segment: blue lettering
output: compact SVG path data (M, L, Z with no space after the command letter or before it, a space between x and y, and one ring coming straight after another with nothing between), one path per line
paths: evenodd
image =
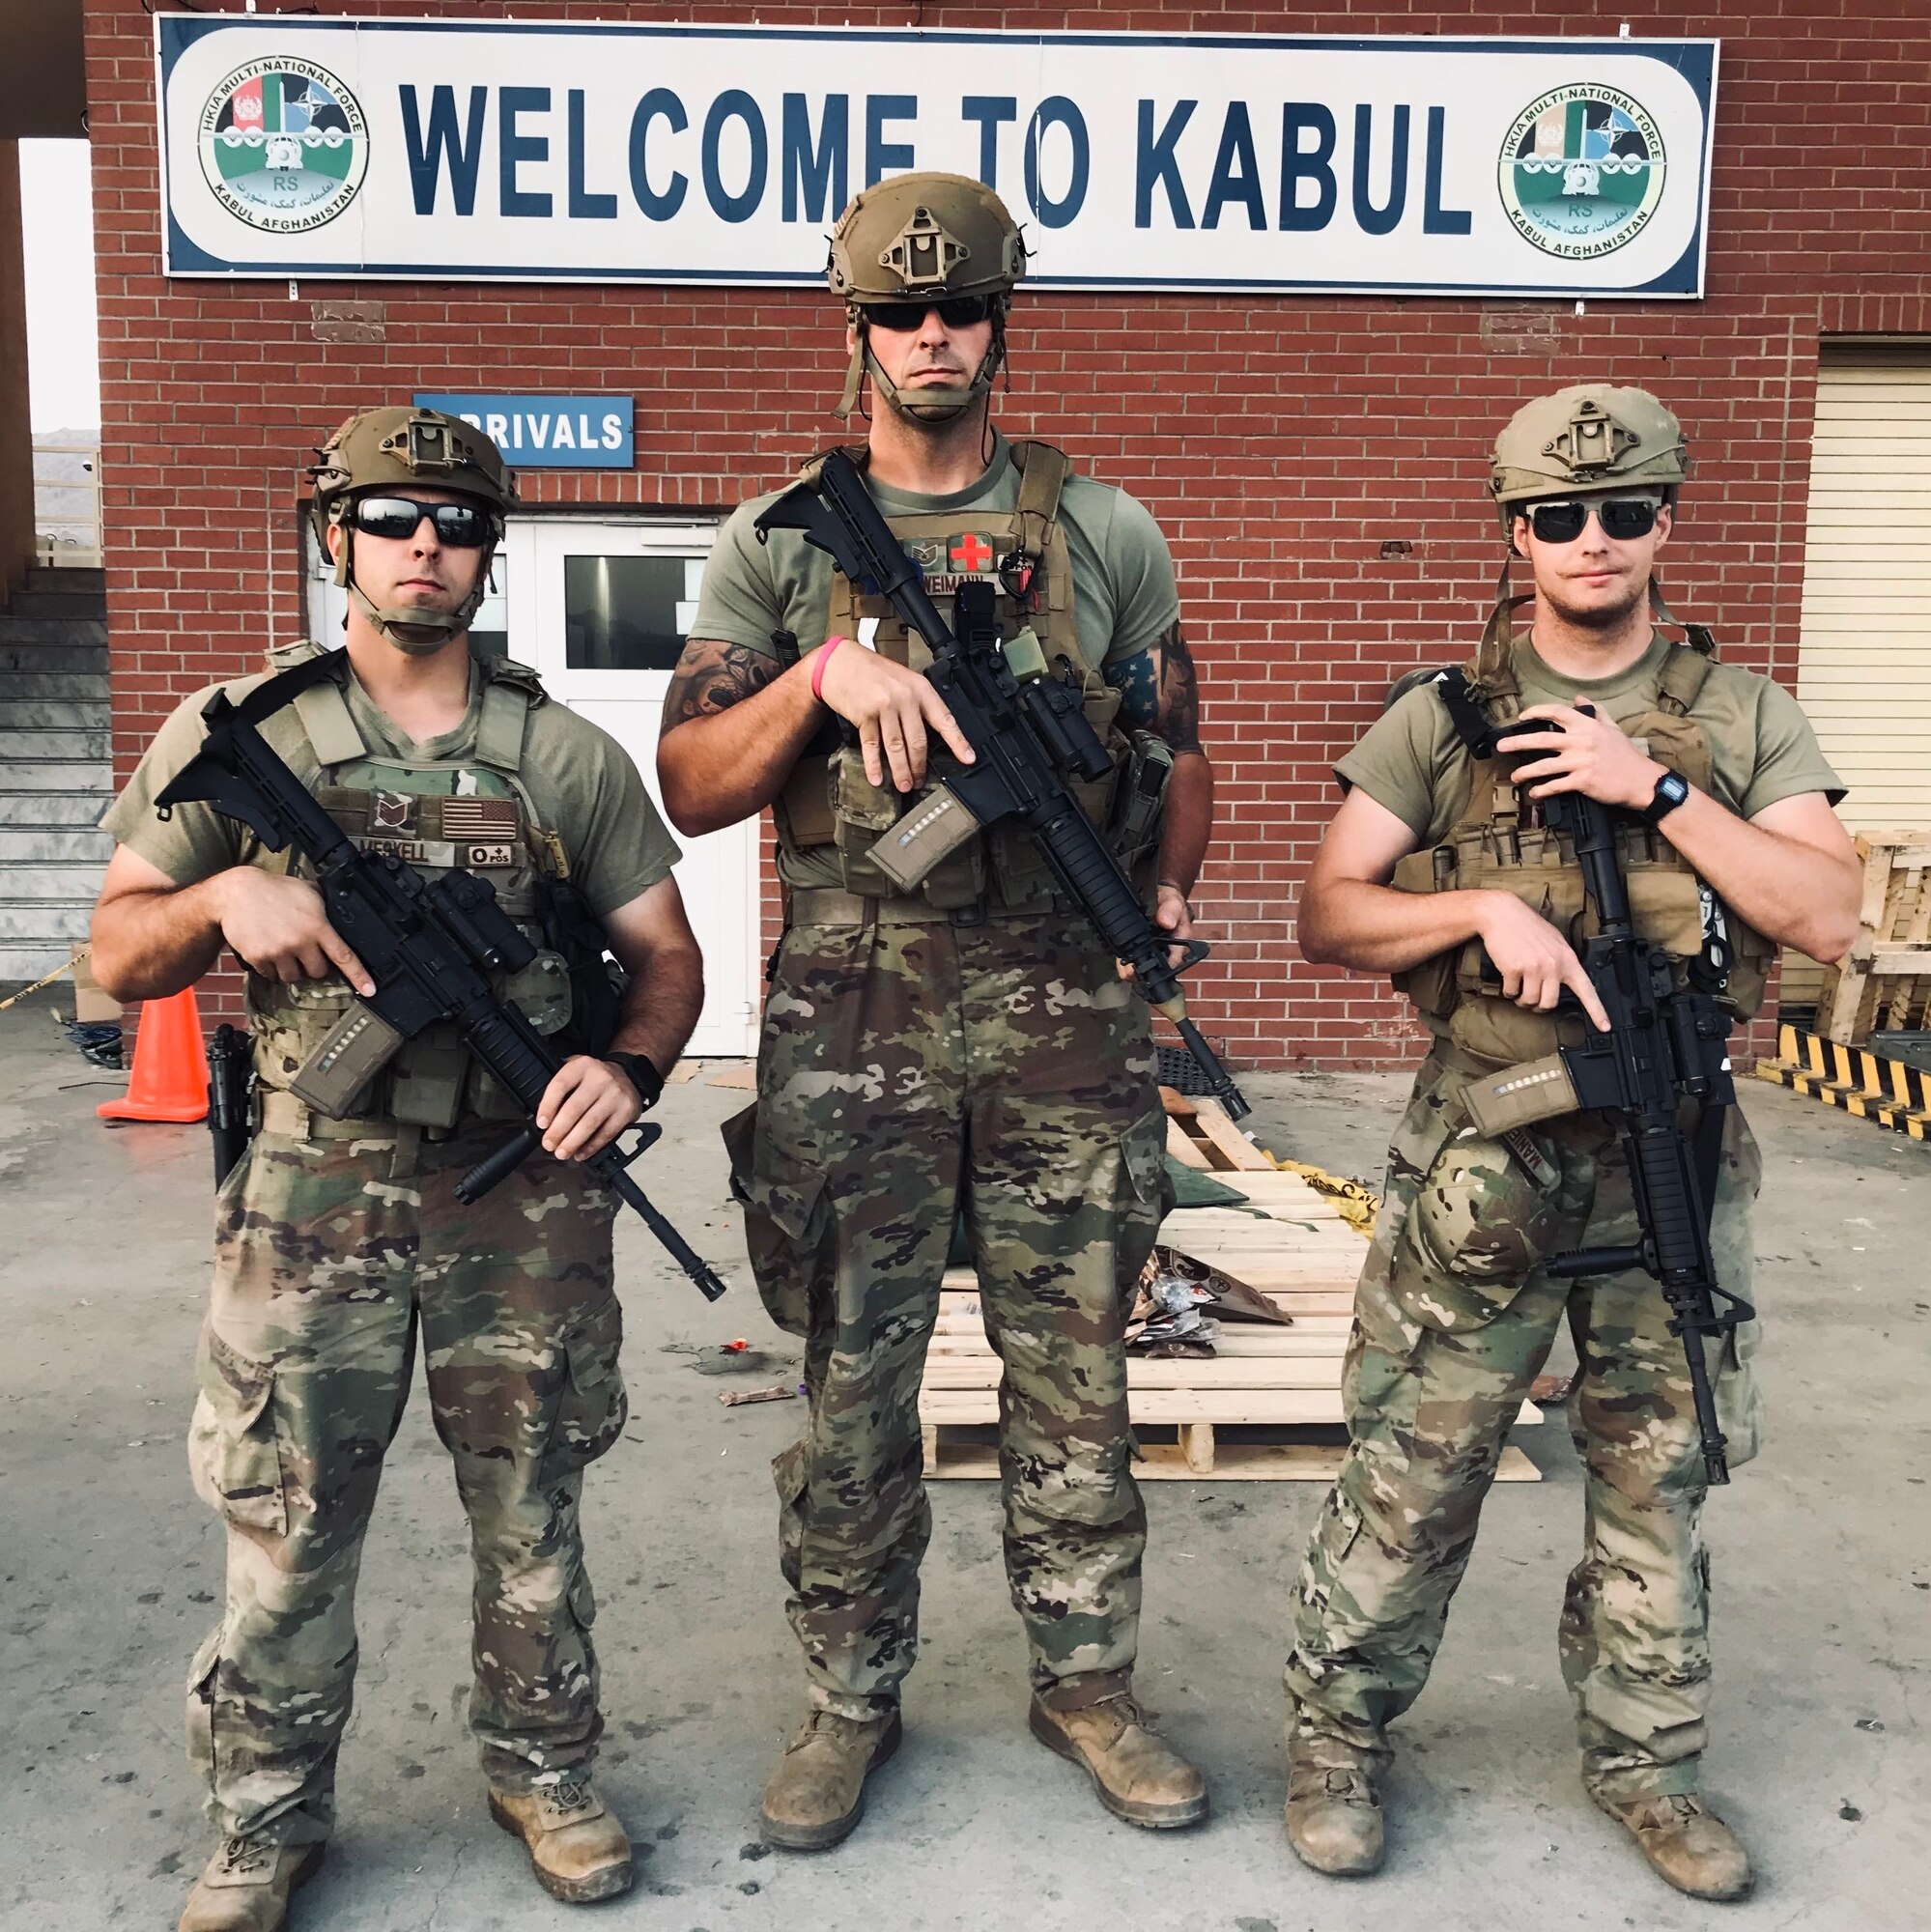
M1445 210L1441 204L1442 171L1445 143L1445 108L1433 105L1428 115L1425 169L1424 234L1466 235L1472 231L1471 212Z
M1222 208L1231 200L1244 204L1251 229L1259 231L1266 227L1264 204L1259 179L1259 167L1247 106L1236 99L1229 104L1202 219L1203 228L1216 229Z
M470 88L466 128L459 136L453 87L440 84L433 89L426 141L420 125L417 89L406 84L399 89L407 156L415 213L422 215L434 214L443 163L447 162L455 214L473 215L488 89L479 86Z
M524 192L518 185L517 173L523 163L548 160L550 143L547 136L523 135L517 127L521 115L549 111L552 94L548 88L517 87L499 89L499 213L505 216L547 217L552 214L553 199L548 192Z
M707 114L702 136L702 171L706 196L713 211L725 222L738 223L750 219L764 192L768 168L768 138L761 113L751 94L732 88L718 96ZM750 142L749 173L744 190L734 196L724 191L720 167L720 147L724 127L733 118L743 123Z
M621 449L623 443L622 417L615 412L603 415L601 442L603 447L613 450Z
M1283 107L1281 180L1279 226L1282 231L1315 232L1325 228L1333 216L1338 201L1338 185L1331 163L1338 136L1333 111L1320 102L1286 102ZM1299 192L1302 182L1316 183L1316 199L1311 203L1302 203ZM1313 148L1303 148L1301 136L1312 130L1316 138Z
M1407 186L1410 108L1404 103L1395 107L1387 199L1378 209L1371 199L1369 185L1372 141L1373 108L1363 102L1355 107L1352 197L1354 219L1365 234L1387 235L1399 224L1405 209Z
M961 103L961 118L980 124L980 149L979 177L988 186L997 187L998 158L998 130L1001 124L1016 121L1016 97L963 97Z
M673 172L667 187L661 194L652 188L649 179L646 148L651 123L661 116L675 134L688 128L688 117L679 97L669 89L659 87L644 94L634 112L629 140L629 169L633 196L642 213L652 221L667 221L674 217L683 204L690 184L683 172Z
M817 142L812 142L808 98L805 94L785 93L782 103L781 153L781 218L788 223L799 219L801 203L805 218L814 222L837 217L848 201L849 147L849 96L840 94L827 96Z
M1178 139L1199 104L1195 99L1179 100L1156 137L1153 128L1153 101L1145 99L1138 102L1138 133L1136 145L1135 227L1145 229L1151 226L1151 201L1155 185L1165 189L1174 227L1190 230L1196 225L1178 170L1175 150Z
M914 147L908 143L894 143L886 141L886 124L890 121L915 121L918 113L918 97L901 95L866 96L866 187L875 185L889 170L911 170L915 164Z
M1087 194L1090 169L1090 147L1087 128L1079 109L1065 97L1053 97L1039 103L1029 126L1025 151L1025 185L1029 207L1046 229L1065 228L1076 217ZM1065 128L1071 147L1070 180L1065 196L1056 201L1043 195L1039 176L1039 152L1046 128L1057 126Z
M585 185L585 95L582 89L570 89L567 96L568 121L568 208L571 218L616 218L618 198L613 194L587 192Z

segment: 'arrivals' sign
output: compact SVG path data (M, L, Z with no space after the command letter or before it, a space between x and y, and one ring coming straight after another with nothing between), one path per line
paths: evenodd
M988 181L1026 225L1036 281L1063 288L1692 297L1701 295L1718 46L1712 40L1350 39L681 27L567 22L360 20L196 14L156 17L168 274L796 284L821 279L827 232L849 195L890 174L937 167Z
M417 392L413 404L464 419L489 437L512 468L634 468L634 399L627 395L562 396Z

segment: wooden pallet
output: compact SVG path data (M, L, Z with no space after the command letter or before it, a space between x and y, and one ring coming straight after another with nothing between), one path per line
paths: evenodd
M1826 972L1818 1004L1819 1029L1827 1040L1841 1045L1877 1040L1883 1031L1931 1029L1931 834L1920 830L1860 833L1855 842L1864 869L1859 934L1840 968Z
M1290 1317L1290 1325L1223 1323L1213 1358L1128 1358L1129 1415L1136 1430L1174 1428L1176 1442L1147 1444L1135 1473L1155 1479L1332 1480L1344 1448L1334 1441L1222 1441L1215 1432L1258 1427L1335 1430L1345 1422L1340 1383L1356 1282L1365 1254L1365 1238L1300 1175L1279 1170L1215 1102L1168 1094L1169 1145L1177 1160L1224 1174L1248 1199L1246 1206L1178 1210L1163 1226L1160 1241L1264 1294ZM960 1435L997 1422L1002 1364L986 1339L973 1272L948 1272L919 1404L927 1477L980 1479L997 1476L997 1450ZM1539 1480L1533 1463L1511 1448L1500 1470L1500 1480ZM1525 1402L1519 1422L1540 1422L1540 1411Z
M1756 1075L1919 1141L1931 1141L1931 1074L1882 1052L1883 1034L1874 1035L1869 1048L1842 1044L1786 1024L1778 1028L1778 1059L1756 1063Z

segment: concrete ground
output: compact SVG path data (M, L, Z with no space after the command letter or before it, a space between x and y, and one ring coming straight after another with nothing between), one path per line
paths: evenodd
M1224 1932L1350 1932L1350 1928L1908 1928L1931 1923L1928 1343L1931 1151L1754 1081L1746 1097L1769 1158L1761 1235L1773 1434L1766 1455L1708 1508L1716 1575L1718 1686L1707 1782L1760 1861L1759 1893L1740 1908L1698 1907L1664 1889L1580 1794L1552 1634L1581 1502L1576 1463L1558 1423L1519 1435L1548 1480L1496 1491L1431 1690L1403 1727L1385 1874L1343 1885L1298 1867L1281 1835L1280 1668L1287 1589L1321 1492L1304 1484L1153 1484L1142 1690L1213 1778L1214 1818L1195 1833L1145 1835L1102 1815L1081 1777L1027 1736L1023 1652L1002 1581L995 1494L985 1484L935 1485L924 1655L909 1688L907 1743L848 1844L817 1859L766 1854L754 1839L755 1793L800 1705L799 1673L781 1608L767 1462L798 1427L795 1405L722 1408L694 1350L738 1335L780 1349L748 1281L714 1129L747 1096L701 1079L670 1090L645 1184L734 1286L711 1310L627 1221L619 1237L634 1415L624 1443L592 1471L586 1507L610 1724L602 1782L639 1838L643 1881L594 1923L707 1932L819 1927L1224 1928ZM181 1680L220 1591L220 1535L188 1486L183 1448L209 1235L209 1151L200 1127L105 1128L92 1106L117 1084L66 1047L42 994L0 1019L0 1929L169 1927L209 1843L180 1745ZM465 1527L418 1395L392 1454L363 1578L359 1705L341 1761L341 1830L327 1865L295 1906L297 1931L479 1932L582 1922L533 1889L515 1844L490 1826L462 1720L467 1690ZM1267 1076L1248 1082L1264 1142L1339 1172L1376 1176L1401 1083L1392 1077Z

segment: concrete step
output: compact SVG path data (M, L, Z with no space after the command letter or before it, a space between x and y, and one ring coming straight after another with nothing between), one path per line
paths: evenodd
M18 986L33 983L70 959L70 950L67 944L0 943L0 996ZM45 996L57 1006L62 1004L57 994L50 992ZM71 1012L72 996L70 991L65 1005Z
M53 864L92 866L97 871L112 857L115 842L109 835L95 828L55 826L21 826L0 823L0 881L12 881L8 867Z
M107 674L108 655L104 638L95 642L65 642L58 640L14 640L0 635L0 674L13 673Z
M0 670L0 700L11 702L44 701L74 701L106 705L110 697L110 681L106 671L58 670L46 671Z
M39 728L10 729L11 721L0 719L0 764L39 760L66 761L87 759L103 759L110 756L109 733L104 726L92 729Z
M104 759L0 761L0 793L62 791L112 795L111 765Z
M95 827L111 801L112 792L35 790L25 789L14 791L0 790L0 825L14 830Z
M0 946L29 944L59 947L63 954L69 943L87 939L94 897L91 893L85 899L56 902L0 895Z
M95 699L21 697L14 696L0 679L0 734L26 731L79 731L102 734L109 729L110 708L106 702Z
M93 645L103 646L107 643L107 628L104 618L42 617L0 614L0 646L42 644L75 646Z
M16 593L4 609L7 616L56 619L85 618L105 623L106 613L104 593L82 590L43 589L30 586Z

